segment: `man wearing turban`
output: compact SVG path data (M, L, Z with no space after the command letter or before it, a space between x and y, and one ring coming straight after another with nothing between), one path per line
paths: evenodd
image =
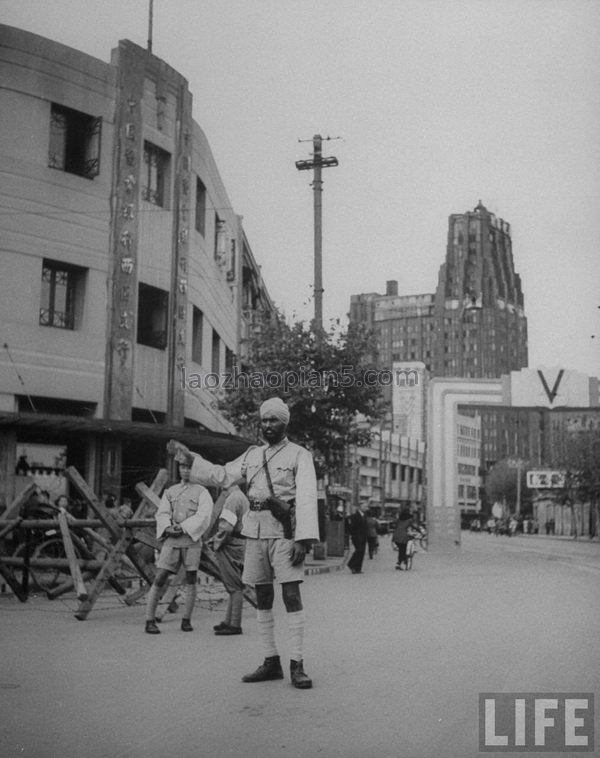
M242 534L246 539L243 582L256 588L258 630L265 658L263 663L253 672L242 677L243 682L253 682L280 679L284 676L275 640L273 608L275 581L281 585L283 601L287 612L291 683L299 689L309 689L313 684L303 669L303 644L305 619L300 589L304 574L304 560L308 546L319 539L316 477L312 455L308 450L288 440L286 433L291 411L281 398L274 397L264 401L260 407L261 430L266 444L249 448L243 455L223 466L213 464L173 440L166 449L179 460L188 460L192 466L192 480L208 486L228 487L234 484L245 483L250 506L243 519ZM291 540L285 536L283 525L271 512L266 503L272 495L294 505L295 525Z

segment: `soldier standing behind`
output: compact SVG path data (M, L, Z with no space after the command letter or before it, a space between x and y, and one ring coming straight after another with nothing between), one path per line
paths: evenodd
M244 561L245 541L241 533L243 516L248 511L249 505L248 499L237 485L232 485L220 494L215 504L217 516L216 532L212 538L212 544L222 581L229 596L224 621L214 627L215 634L221 636L242 634L241 624L243 603L243 590L242 573Z
M149 634L161 634L155 619L156 609L164 586L170 574L176 574L181 564L185 567L186 575L184 611L180 629L186 632L194 630L190 622L196 598L196 585L202 547L201 538L209 527L212 519L213 501L207 489L202 485L190 482L190 466L180 462L179 467L181 482L167 489L163 495L156 513L156 528L157 538L163 542L156 566L157 572L147 598L145 632Z

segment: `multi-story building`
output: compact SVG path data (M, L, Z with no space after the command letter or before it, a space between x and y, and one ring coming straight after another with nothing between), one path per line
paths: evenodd
M519 275L515 273L509 224L498 218L479 203L473 211L450 216L446 258L440 270L437 288L435 294L398 295L398 282L393 280L388 281L385 295L370 293L351 296L350 320L367 324L374 329L374 348L372 357L380 368L391 368L393 361L422 361L433 376L496 378L527 365L528 355L526 318L524 314L524 299Z
M231 368L257 315L274 310L239 217L232 207L206 137L192 115L192 97L184 77L165 62L129 41L120 42L107 63L37 35L0 25L1 214L0 303L3 348L0 355L0 494L10 500L16 486L13 478L17 452L30 444L60 451L57 458L77 467L96 491L131 494L133 485L164 463L164 442L174 435L216 460L242 451L247 443L237 437L216 406L217 377Z
M481 485L480 469L481 451L481 418L479 414L469 416L458 413L456 418L457 472L457 502L462 516L477 514L481 509L480 489Z
M385 430L378 430L368 446L355 448L354 457L354 472L357 501L368 507L373 507L382 515L397 511L401 507L409 507L415 514L421 511L423 503L423 472L425 461L425 442L407 437Z
M380 369L390 369L397 363L421 362L425 367L425 376L446 377L498 378L528 365L527 325L521 281L514 267L510 225L490 212L480 202L471 212L450 215L445 262L441 265L436 293L399 296L397 280L388 280L385 294L370 293L351 295L350 320L363 323L373 329L373 350L369 357ZM482 411L482 467L499 459L498 438L499 418L492 412ZM391 404L395 422L402 418L403 425L407 424L407 413L398 413L398 407L410 399L410 393L399 391L391 385L383 388L384 396Z

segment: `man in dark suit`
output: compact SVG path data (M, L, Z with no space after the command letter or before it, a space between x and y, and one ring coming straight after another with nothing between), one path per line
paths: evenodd
M354 511L347 521L348 528L354 549L354 551L347 565L354 575L362 573L362 567L368 535L368 524L366 516L361 505L355 507Z

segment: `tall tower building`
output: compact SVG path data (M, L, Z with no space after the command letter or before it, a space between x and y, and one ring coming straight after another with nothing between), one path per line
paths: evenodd
M449 376L495 378L526 366L528 361L527 328L520 276L515 272L509 224L491 213L479 202L474 211L450 216L445 264L441 267L435 299L435 313L437 340L432 354L431 369L435 376Z
M450 215L445 263L441 266L436 294L399 295L397 282L388 280L385 295L373 293L352 295L350 309L350 321L359 321L373 327L375 336L371 358L380 368L391 368L395 361L421 361L433 376L495 378L526 366L528 361L527 322L524 312L524 299L519 275L515 272L509 224L488 211L480 202L472 212Z

